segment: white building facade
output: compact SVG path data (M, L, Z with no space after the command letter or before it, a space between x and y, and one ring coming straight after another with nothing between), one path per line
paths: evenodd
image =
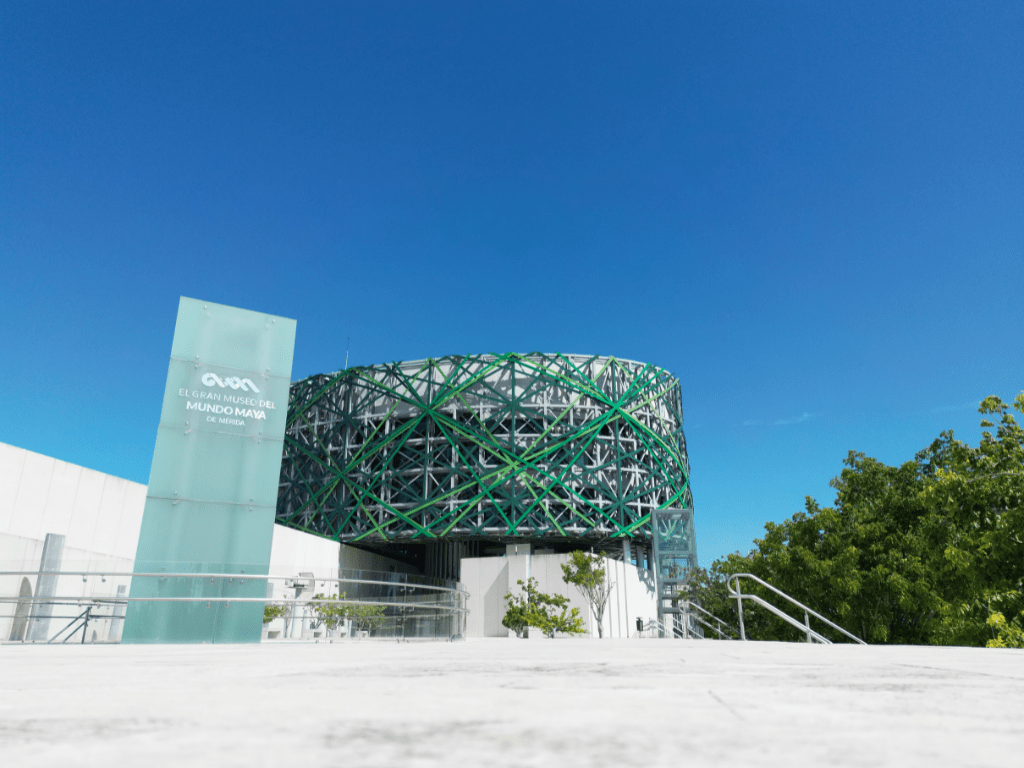
M96 598L115 598L128 596L131 578L116 575L132 573L146 496L146 486L0 442L0 575L0 596L30 598L55 596L79 598L83 605ZM269 574L289 577L303 573L322 578L337 577L341 546L333 541L275 524ZM80 607L74 602L46 607L50 613L25 601L0 604L0 642L28 640L46 642ZM124 609L90 623L86 642L117 642ZM279 597L292 596L279 583L271 582ZM386 563L365 563L387 570ZM68 574L48 577L47 571Z
M561 565L570 562L571 555L567 553L533 553L528 546L508 545L505 557L463 558L461 562L461 581L468 594L467 638L516 636L501 623L507 609L505 595L523 595L519 581L526 583L529 578L535 579L539 592L567 597L571 608L577 608L589 635L599 637L596 616L577 588L565 582ZM656 594L653 574L647 569L616 559L603 557L606 576L612 588L603 616L601 636L616 638L633 637L644 630L638 627L649 627L657 616Z

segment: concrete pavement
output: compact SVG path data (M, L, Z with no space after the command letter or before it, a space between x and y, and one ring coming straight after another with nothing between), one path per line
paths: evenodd
M1024 651L952 648L828 646L747 642L567 639L535 641L495 639L457 643L346 642L334 644L269 644L254 646L0 646L0 762L5 766L471 766L1009 766L1024 765Z

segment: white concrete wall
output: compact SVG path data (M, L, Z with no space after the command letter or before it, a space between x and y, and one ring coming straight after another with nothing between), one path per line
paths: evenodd
M461 580L469 595L467 602L468 613L466 637L508 637L509 631L500 623L505 611L505 596L509 591L509 562L515 558L493 557L464 559L461 562Z
M636 632L636 619L640 618L647 623L657 618L657 604L653 572L621 561L606 559L609 575L613 582L613 589L610 596L605 618L606 636L621 637L632 637Z
M84 569L94 564L99 568L109 568L116 564L133 564L146 494L146 486L8 445L0 442L0 563L38 562L46 533L58 533L66 536L63 561L74 569Z
M33 595L46 533L65 535L61 570L99 573L95 576L74 575L59 577L56 595L71 597L116 597L118 586L130 587L130 580L110 574L132 572L147 490L146 486L5 444L0 442L0 571L31 571L28 577ZM291 576L306 571L327 577L336 575L339 565L339 543L275 524L272 544L270 574ZM9 639L15 604L0 604L0 642ZM18 596L23 576L0 576L0 596ZM109 622L96 622L97 639L107 639ZM56 618L50 624L54 632L64 624ZM73 607L61 607L61 612L74 611Z
M506 609L506 593L520 594L519 580L536 579L541 592L568 597L570 607L578 608L589 633L594 637L598 636L596 621L589 605L575 587L564 582L561 565L571 559L569 554L521 554L502 557L462 559L461 581L471 596L468 601L467 637L490 637L515 635L500 625ZM657 617L653 577L649 571L616 560L605 558L606 572L612 583L612 590L602 623L605 637L629 637L636 633L635 623L638 616L647 622Z
M340 546L338 542L275 524L273 535L269 571L270 575L283 575L292 576L304 571L326 576L328 572L333 573L338 570L339 552Z
M38 571L46 533L65 535L61 569L65 571L87 571L130 572L133 565L146 493L145 486L12 446L0 442L0 571ZM63 596L114 597L119 585L126 585L128 580L102 576L92 577L66 576L58 579L56 594ZM15 604L2 604L0 608L0 640L8 640ZM0 595L13 596L18 594L24 576L0 576ZM68 622L58 617L75 610L75 606L57 606L51 625L55 631ZM97 622L90 626L99 639L107 639L109 622ZM37 586L35 575L28 575L33 594Z

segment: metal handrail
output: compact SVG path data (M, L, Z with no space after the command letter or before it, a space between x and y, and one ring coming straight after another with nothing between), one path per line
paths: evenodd
M464 590L427 584L338 577L305 576L293 574L284 575L224 573L127 572L104 570L79 570L66 571L46 571L45 575L55 577L74 577L129 578L177 578L216 581L300 581L338 583L340 593L342 583L400 588L407 594L422 590L435 594L421 596L426 602L408 602L351 598L247 597L220 595L160 597L156 596L138 597L107 595L0 596L0 604L85 605L126 605L130 602L157 602L256 603L282 605L314 605L327 603L335 605L358 606L362 605L412 609L425 616L429 610L443 614L468 614L468 608L456 604L455 596L469 597L469 593ZM39 576L39 570L25 571L0 571L0 576Z
M42 575L55 576L147 577L168 578L212 578L246 580L293 580L382 585L392 587L409 587L441 592L459 593L468 597L469 593L464 590L430 585L397 581L386 581L337 577L329 577L293 575L247 574L241 573L201 573L133 572L72 570L74 571L44 571ZM38 576L42 573L37 569L29 571L0 571L0 576Z
M720 639L733 641L734 639L717 627L706 621L697 615L693 615L692 618L697 622L707 628L717 633L720 637Z
M808 642L816 641L825 645L833 642L810 627L809 616L812 615L834 629L861 645L868 645L864 641L800 602L756 576L748 573L731 574L727 579L726 583L729 595L737 600L741 640L747 640L744 626L742 601L746 599L760 605L788 623L806 633ZM795 619L756 595L743 593L739 583L740 578L749 578L780 596L804 611L804 624L802 625ZM733 579L736 583L734 588Z
M656 629L661 633L665 630L661 622L657 619L650 619L644 624L643 628L636 631L633 636L636 637L640 637L642 632L647 632Z
M66 631L69 635L63 639L62 644L66 642L77 633L78 629L77 624L81 622L82 639L80 643L84 644L88 627L88 623L91 616L92 606L88 606L85 611L75 617L66 625L47 641L47 644L51 644Z
M671 629L663 622L657 619L651 619L643 631L657 630L660 635L664 638L667 633L674 637L685 639L690 639L686 634L684 630L682 630L673 623L671 625Z
M689 600L684 602L688 610L694 608L719 623L719 627L714 626L700 617L694 614L690 614L694 620L706 627L711 629L719 634L722 638L731 640L734 639L730 637L721 630L720 626L724 626L730 630L739 634L738 630L731 626L721 619L694 602Z
M126 596L116 597L92 596L17 597L0 597L0 603L29 603L71 605L81 605L88 603L117 605L132 602L170 602L247 603L314 605L320 604L345 605L366 605L408 608L434 608L449 612L468 613L469 609L441 603L419 603L361 600L278 598L235 597L225 596L161 597L132 597Z

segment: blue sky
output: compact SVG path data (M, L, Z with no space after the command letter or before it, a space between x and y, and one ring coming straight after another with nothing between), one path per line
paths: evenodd
M657 363L681 378L702 562L749 547L766 522L799 512L806 494L831 503L829 483L851 448L893 463L908 459L946 428L976 442L979 399L1024 390L1024 3L673 2L669 3L7 3L0 4L0 440L134 480L147 482L178 298L181 294L298 319L294 378L342 367L349 336L352 365L462 353L541 350L613 355Z

